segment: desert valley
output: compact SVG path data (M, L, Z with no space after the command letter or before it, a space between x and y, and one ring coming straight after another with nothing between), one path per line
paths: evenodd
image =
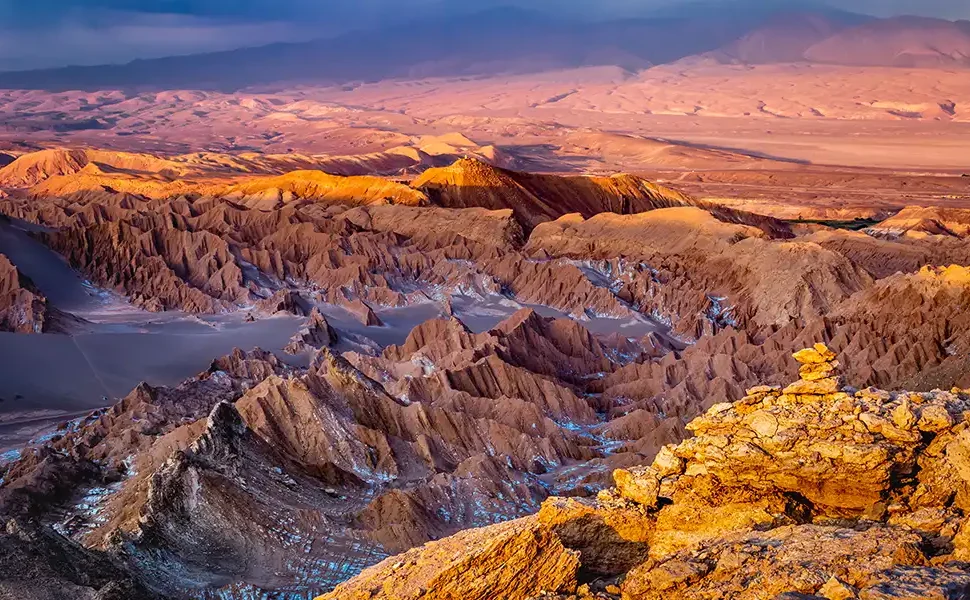
M352 31L318 39L111 64L0 72L0 599L437 600L538 599L957 600L970 591L970 21L757 2L697 5L675 2L664 12L587 21L521 8L497 8Z

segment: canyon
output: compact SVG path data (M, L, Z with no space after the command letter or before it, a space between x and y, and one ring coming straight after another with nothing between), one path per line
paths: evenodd
M5 381L0 511L5 520L5 592L32 599L66 592L90 598L169 597L239 598L271 593L298 599L333 590L333 598L355 597L357 586L379 586L390 597L449 597L422 580L449 581L450 560L436 559L454 536L480 568L519 559L490 555L497 543L542 572L524 579L542 586L511 592L510 599L548 591L650 597L649 585L666 554L736 533L713 524L710 537L688 533L680 520L658 534L659 516L627 504L652 489L641 473L654 456L668 456L712 407L747 401L800 373L791 351L823 341L840 354L839 368L856 385L911 389L914 395L969 385L970 330L965 310L970 294L965 245L968 217L958 208L910 207L862 231L761 215L688 195L633 175L589 176L530 174L463 157L409 180L297 170L283 175L242 171L229 157L200 161L104 151L46 150L22 155L0 170L9 191L0 206L6 216L0 247L9 256L5 360L15 367ZM819 402L856 399L828 376L837 368L825 349L825 360L777 401L809 406L816 387ZM800 490L773 524L788 527L780 543L823 543L828 530L799 529L820 506ZM749 489L732 492L773 515L783 496L761 500ZM684 481L684 495L724 483ZM500 574L482 576L480 585L507 586ZM35 364L56 351L64 355L44 370ZM614 478L625 500L608 500ZM590 547L592 567L572 549ZM623 522L620 535L602 528L616 519ZM590 577L601 568L620 582Z
M968 22L902 16L882 18L808 5L800 8L679 14L580 23L527 10L497 9L315 40L121 64L0 73L0 598L110 600L387 599L627 600L726 598L745 600L954 599L970 596L970 462L970 156L968 152Z

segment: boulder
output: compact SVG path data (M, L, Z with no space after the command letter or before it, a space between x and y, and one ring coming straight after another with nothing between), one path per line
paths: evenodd
M573 592L577 586L578 552L567 549L547 527L542 526L536 516L480 529L467 530L449 538L419 547L363 571L360 575L316 600L443 600L447 599L484 600L499 598L510 600L525 600L542 592Z

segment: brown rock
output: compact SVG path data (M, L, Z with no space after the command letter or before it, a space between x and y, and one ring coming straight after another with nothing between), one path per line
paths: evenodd
M332 346L338 341L337 333L318 309L314 307L311 311L306 326L296 333L284 350L287 354L298 354L315 349Z
M819 343L812 347L801 350L793 354L796 361L803 364L817 364L830 362L836 358L836 354L830 350L825 344Z
M668 476L682 474L684 467L684 461L675 454L676 445L666 445L657 454L652 465L658 476L661 479Z
M538 515L539 521L553 530L565 547L580 551L580 560L585 571L599 575L608 576L621 574L647 559L649 547L647 543L653 533L654 519L638 506L630 504L611 504L585 500L561 498L552 498L544 503Z
M917 418L914 414L907 398L892 411L892 421L896 427L906 430L911 429L916 425Z
M810 381L815 381L831 377L835 372L839 365L838 361L831 362L803 364L799 369L799 375L803 380Z
M919 550L920 536L897 529L876 527L863 531L813 525L779 527L770 531L729 535L680 552L660 561L650 561L630 571L622 584L623 598L631 600L674 600L725 597L774 598L783 593L818 595L834 576L850 585L865 586L876 575L900 565L924 560Z
M821 596L829 600L848 600L857 597L857 590L853 587L841 581L836 577L832 576L817 592L817 595Z
M383 323L370 306L359 298L353 300L345 303L342 306L349 311L361 324L370 327L378 327L383 326Z
M830 377L812 381L804 380L795 382L784 388L783 393L794 395L823 395L836 393L841 390L841 383L838 379Z
M761 438L772 438L778 431L779 426L778 419L770 413L765 411L757 411L747 415L744 420L744 423Z
M921 408L919 419L917 425L920 430L926 432L937 433L950 429L954 424L954 418L947 410L944 406L932 404Z
M475 159L462 159L447 167L430 169L413 183L415 188L425 193L434 204L450 208L483 207L492 210L512 209L523 228L530 230L540 223L556 219L568 213L580 213L587 218L602 212L635 213L663 207L688 205L688 199L681 194L630 175L610 177L562 177L522 173L496 167Z
M573 592L577 586L576 573L579 566L578 553L565 548L556 536L534 517L484 528L465 531L445 540L434 542L389 559L364 571L357 577L322 596L317 600L444 600L449 599L487 600L499 597L510 600L525 600L542 592Z
M616 486L622 497L637 503L647 508L656 508L660 486L657 471L650 467L636 467L629 470L621 469L614 471L613 475Z
M870 584L860 591L859 596L860 600L932 600L954 598L966 598L970 592L970 575L961 569L947 568L921 568L909 566L900 566L877 573Z
M14 266L5 255L0 254L0 331L10 331L20 333L41 333L49 326L47 301L33 283Z

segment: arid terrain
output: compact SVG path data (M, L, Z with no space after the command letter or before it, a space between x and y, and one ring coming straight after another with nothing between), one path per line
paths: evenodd
M738 207L787 218L869 217L878 209L881 216L910 204L965 206L970 159L964 149L970 126L964 111L970 104L970 86L962 70L843 67L832 65L721 65L701 63L655 67L635 74L613 67L592 67L542 74L393 81L354 86L304 87L275 91L62 92L0 91L0 142L11 156L45 147L91 148L186 156L185 162L204 162L206 153L254 156L254 164L224 165L227 170L278 173L307 166L338 174L413 175L430 166L441 166L463 156L475 156L502 167L557 173L631 173L674 183L697 197L729 201ZM272 164L266 154L288 157Z
M788 13L765 20L632 20L581 29L514 12L515 31L532 32L489 54L481 49L512 26L502 10L450 31L451 59L435 61L414 36L385 33L117 65L0 74L0 524L0 599L424 599L958 599L970 595L970 449L966 431L970 397L970 32L966 21ZM356 50L342 65L293 61L337 48ZM398 51L380 64L368 58L393 43Z

